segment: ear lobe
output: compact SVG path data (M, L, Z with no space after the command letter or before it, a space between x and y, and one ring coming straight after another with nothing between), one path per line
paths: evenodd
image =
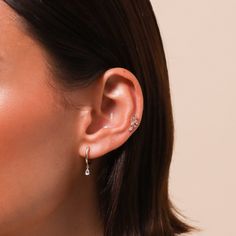
M90 146L90 159L98 158L115 149L122 145L131 135L134 130L131 133L130 128L132 125L132 118L134 114L140 122L143 109L143 97L141 88L136 77L129 71L123 68L112 68L104 73L98 81L98 85L94 94L94 99L96 99L96 104L88 113L85 120L79 124L84 125L83 130L79 151L79 155L84 157L85 155L86 146ZM134 125L134 129L138 127Z

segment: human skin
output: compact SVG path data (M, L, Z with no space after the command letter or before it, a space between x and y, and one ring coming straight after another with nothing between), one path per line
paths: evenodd
M94 235L102 235L103 231L102 221L98 214L98 202L95 189L95 183L100 157L122 145L133 134L128 131L131 117L134 113L141 120L143 109L143 98L141 89L137 79L131 72L123 68L112 68L108 70L94 83L88 87L65 92L52 88L48 82L52 82L52 75L48 69L46 61L48 55L44 48L26 33L13 10L1 1L0 6L0 192L0 236L33 236ZM90 145L91 176L85 176L85 147ZM64 96L78 108L64 106L62 96Z

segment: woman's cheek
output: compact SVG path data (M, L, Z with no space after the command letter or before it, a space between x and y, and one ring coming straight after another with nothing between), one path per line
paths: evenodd
M74 116L67 112L58 103L57 96L48 85L48 71L46 70L44 52L40 46L33 40L16 27L7 21L7 16L1 18L0 51L1 55L4 59L0 62L0 235L13 235L6 230L15 230L23 225L29 225L32 221L36 221L53 211L68 193L76 171L75 158L73 152L75 135L73 135L74 127ZM0 8L1 16L3 15L3 8Z
M3 226L20 225L24 220L28 222L30 217L33 222L33 216L37 219L47 214L55 208L64 197L70 185L75 166L74 165L72 156L70 154L73 138L69 139L71 132L70 126L65 126L65 119L68 119L68 125L70 122L70 117L55 105L55 101L52 92L43 84L38 83L38 87L33 83L29 83L24 86L11 85L11 87L3 86L0 89L0 192L0 232Z

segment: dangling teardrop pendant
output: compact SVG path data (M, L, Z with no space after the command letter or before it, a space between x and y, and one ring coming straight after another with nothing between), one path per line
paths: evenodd
M86 168L85 173L85 175L90 175L90 173L89 169Z

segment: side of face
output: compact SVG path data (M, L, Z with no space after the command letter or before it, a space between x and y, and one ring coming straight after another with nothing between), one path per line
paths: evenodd
M42 217L54 209L65 196L75 175L79 170L74 169L79 167L75 163L74 133L75 127L74 116L63 108L58 101L56 92L48 86L47 81L49 77L45 62L43 51L35 42L23 33L15 20L13 12L1 1L0 6L0 124L0 229L1 232L10 227L16 226L27 220L32 219L33 214L37 218Z

